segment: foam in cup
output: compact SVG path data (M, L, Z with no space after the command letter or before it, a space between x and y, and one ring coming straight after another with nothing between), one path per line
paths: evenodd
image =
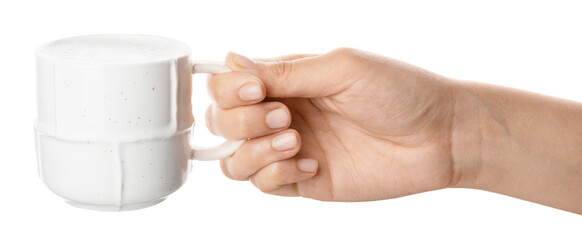
M93 35L70 38L56 41L48 44L38 49L36 54L40 57L47 58L53 62L60 63L87 64L123 64L140 63L165 60L179 57L189 53L190 49L187 45L179 41L162 37L143 35Z

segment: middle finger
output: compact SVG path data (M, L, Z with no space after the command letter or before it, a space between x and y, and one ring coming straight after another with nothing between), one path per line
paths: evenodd
M242 139L258 137L277 132L288 128L291 122L291 115L289 109L283 103L277 102L263 102L261 103L228 109L224 109L219 107L215 104L210 105L206 113L206 121L208 129L214 134L230 139Z

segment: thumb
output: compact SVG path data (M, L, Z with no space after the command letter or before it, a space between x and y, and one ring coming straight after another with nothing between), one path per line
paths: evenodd
M300 97L312 98L329 96L339 93L348 87L352 83L348 81L356 78L349 77L353 75L354 66L350 62L345 51L338 49L326 54L320 55L297 55L272 59L250 59L244 56L234 53L229 53L226 60L227 66L234 71L239 71L253 74L263 81L266 89L266 95L269 97L279 98Z

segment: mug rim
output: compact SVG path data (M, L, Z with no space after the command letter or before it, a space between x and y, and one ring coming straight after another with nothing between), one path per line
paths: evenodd
M89 34L87 35L82 35L70 37L63 38L51 41L43 44L37 47L34 52L37 59L42 59L53 63L54 64L70 65L85 66L121 66L119 65L128 66L134 65L155 64L165 62L178 59L185 57L189 57L191 52L190 46L181 41L171 38L156 35L144 34ZM69 62L60 60L43 55L41 51L57 43L69 40L81 38L86 38L88 37L149 37L163 39L173 41L181 45L180 48L183 48L183 53L177 54L173 56L168 57L154 60L150 60L134 62L117 63L113 62L112 63L100 62Z

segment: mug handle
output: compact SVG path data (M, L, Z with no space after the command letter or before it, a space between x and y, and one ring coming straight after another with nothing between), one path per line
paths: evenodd
M222 159L230 156L247 140L227 140L227 141L217 146L211 147L206 147L192 146L192 159L197 160L213 160ZM217 74L221 73L230 72L230 70L224 63L205 61L197 61L192 63L192 74L201 73Z

